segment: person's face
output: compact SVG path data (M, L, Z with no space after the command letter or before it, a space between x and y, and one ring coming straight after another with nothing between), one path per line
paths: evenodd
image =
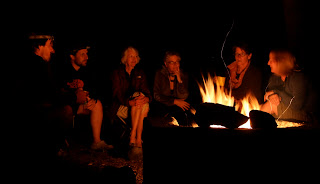
M279 75L278 69L279 70L278 64L275 59L275 57L273 53L271 53L269 54L269 58L268 65L270 66L271 70L271 72L277 75Z
M74 62L77 65L81 67L81 66L85 66L87 65L88 57L88 50L86 49L80 49L82 50L78 50L78 51L75 55L74 57L72 54L71 57L73 56Z
M252 54L251 52L251 54L247 54L245 51L238 47L236 47L235 54L235 59L238 66L239 67L246 67L249 62L250 58L251 60Z
M136 51L132 49L129 49L127 52L127 57L126 66L129 67L134 68L138 61L138 53L136 53Z
M179 71L180 65L179 59L178 56L174 55L170 56L169 56L166 61L165 64L165 65L167 68L169 72L170 73L174 73L178 71Z
M51 54L55 53L55 50L53 48L53 43L51 39L48 39L45 44L44 46L40 46L39 49L42 51L39 51L43 53L41 55L44 61L49 62L51 58Z

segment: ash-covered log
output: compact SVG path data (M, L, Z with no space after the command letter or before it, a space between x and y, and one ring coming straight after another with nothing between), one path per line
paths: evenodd
M248 118L248 117L243 115L235 110L235 108L219 104L211 103L203 103L198 106L198 107L196 111L195 117L197 124L201 127L208 127L212 124L225 126L227 128L237 128L246 122L247 122Z
M262 111L256 110L251 110L249 114L251 127L253 128L257 128L268 129L277 128L277 124L274 117L268 113Z

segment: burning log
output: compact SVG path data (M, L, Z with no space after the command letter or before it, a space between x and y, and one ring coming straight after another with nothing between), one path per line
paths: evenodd
M262 111L256 110L251 110L249 114L251 127L254 128L259 128L268 129L277 128L277 124L274 117L268 113Z
M234 107L231 107L219 104L213 103L203 103L201 104L200 104L196 111L195 117L197 124L201 127L208 127L213 124L217 125L221 125L227 128L237 128L243 124L246 123L249 118L246 116L236 111Z

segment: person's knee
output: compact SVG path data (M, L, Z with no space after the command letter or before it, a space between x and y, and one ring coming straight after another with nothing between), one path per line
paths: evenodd
M91 114L93 112L101 114L103 113L103 106L100 100L97 100L95 105L93 109L91 110Z
M95 109L101 111L103 110L103 108L102 104L100 100L97 100L95 106L94 110Z

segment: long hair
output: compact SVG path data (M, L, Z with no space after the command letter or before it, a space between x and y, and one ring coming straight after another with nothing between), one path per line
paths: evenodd
M288 50L284 49L274 49L270 51L274 56L277 63L279 67L279 72L284 75L288 75L290 74L298 68L298 66L296 63L296 58L293 54L293 53Z

